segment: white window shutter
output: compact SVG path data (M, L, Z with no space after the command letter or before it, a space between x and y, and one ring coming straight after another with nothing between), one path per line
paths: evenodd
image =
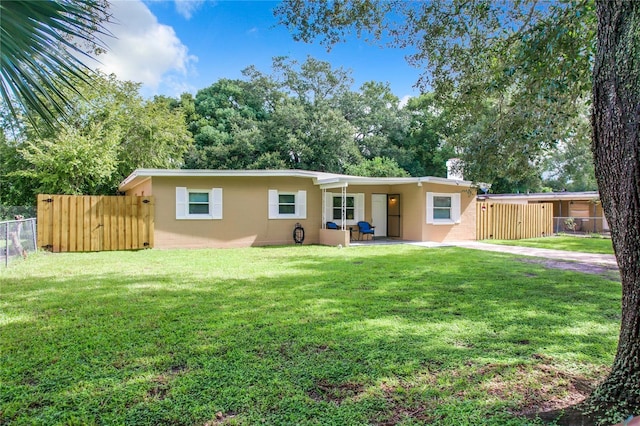
M223 192L222 188L213 188L210 192L210 207L212 219L223 219Z
M333 216L333 200L334 194L330 192L326 192L325 197L325 212L326 220L327 222L332 221L334 221Z
M306 191L302 190L301 190L297 192L295 203L296 201L296 217L300 219L306 219Z
M354 195L354 218L355 222L364 221L365 219L365 193L358 193Z
M279 205L278 190L268 190L268 219L277 219L279 215Z
M431 224L435 223L434 222L433 215L433 193L429 192L427 192L426 197L426 223Z
M176 187L176 219L187 219L188 203L188 192L186 187Z
M452 215L451 219L456 223L460 223L461 221L461 194L457 193L459 194L452 194L451 217Z

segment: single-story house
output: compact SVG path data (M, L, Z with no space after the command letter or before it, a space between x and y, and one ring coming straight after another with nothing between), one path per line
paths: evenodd
M432 177L379 178L352 176L301 170L193 170L137 169L121 183L119 189L127 195L155 196L155 248L237 247L294 244L293 232L297 223L304 229L304 244L349 245L350 238L359 239L357 221L367 221L375 227L375 236L415 241L475 240L476 192L470 181ZM325 229L328 221L337 223L339 230Z
M481 194L477 196L478 201L492 201L498 203L520 204L553 203L554 232L574 231L579 232L608 232L609 228L603 213L598 191L586 191L584 192L559 192L516 194Z

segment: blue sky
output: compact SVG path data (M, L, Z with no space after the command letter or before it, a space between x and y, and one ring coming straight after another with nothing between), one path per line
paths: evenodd
M334 68L341 67L351 70L355 90L366 81L388 82L394 94L401 98L419 95L419 90L412 88L419 76L419 70L408 65L404 57L407 52L398 49L382 48L370 45L355 38L336 46L329 52L317 42L312 44L294 41L286 28L277 24L272 12L277 2L267 1L216 1L184 0L164 1L118 0L111 3L114 22L109 28L116 38L106 40L111 52L98 58L102 64L96 66L104 71L117 74L119 78L143 83L142 93L146 96L157 94L176 96L185 91L194 92L210 85L221 78L242 78L241 70L251 65L265 73L271 72L272 56L287 56L302 63L309 56L331 63Z

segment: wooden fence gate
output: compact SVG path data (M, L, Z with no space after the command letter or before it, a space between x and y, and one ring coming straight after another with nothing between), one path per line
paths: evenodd
M504 204L492 202L477 202L476 207L476 234L478 240L491 239L498 239L511 240L549 236L553 235L553 203L525 204Z
M150 196L141 197L135 196L92 196L42 195L37 196L38 247L57 252L69 252L127 250L150 248L154 246L154 198Z

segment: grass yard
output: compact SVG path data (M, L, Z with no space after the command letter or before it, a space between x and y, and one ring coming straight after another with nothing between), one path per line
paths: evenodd
M379 425L520 425L541 423L522 414L571 405L604 375L614 356L620 319L620 284L595 275L545 269L503 254L453 248L428 249L405 246L342 248L304 246L229 250L149 251L72 254L37 254L0 272L0 424L73 425L83 424L172 425L266 424Z
M583 237L562 235L558 236L519 240L487 240L482 242L494 244L518 246L551 249L588 253L607 254L613 254L612 242L610 238L598 237Z

